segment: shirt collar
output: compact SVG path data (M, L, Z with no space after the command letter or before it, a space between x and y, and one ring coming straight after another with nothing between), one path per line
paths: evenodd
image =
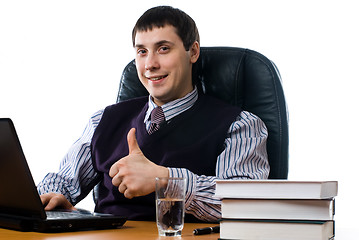
M194 90L182 98L169 102L161 106L163 110L165 116L165 120L168 121L174 117L187 110L192 107L198 98L198 91L196 86ZM148 105L148 109L145 116L144 122L146 123L150 119L150 115L153 109L157 107L157 106L153 101L151 96L149 96Z

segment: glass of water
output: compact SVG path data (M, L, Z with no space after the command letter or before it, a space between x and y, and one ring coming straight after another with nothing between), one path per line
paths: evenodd
M184 223L184 217L185 193L186 179L182 178L156 178L156 219L158 230L160 236L181 236L182 231Z

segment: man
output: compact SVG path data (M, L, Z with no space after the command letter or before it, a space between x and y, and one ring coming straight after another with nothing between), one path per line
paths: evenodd
M199 93L192 81L192 66L198 59L200 53L199 36L195 22L186 14L180 10L165 6L151 8L143 14L134 27L132 36L137 70L140 81L149 92L149 96L122 102L108 107L92 116L82 136L74 144L61 163L59 173L49 173L37 187L46 210L50 210L59 207L72 209L75 204L84 198L95 185L99 183L99 197L95 211L128 216L128 219L155 220L155 205L154 201L155 177L184 177L188 180L185 204L186 220L217 221L221 216L219 199L214 198L216 179L255 178L268 178L269 170L266 149L267 130L263 122L252 114L208 96ZM156 120L151 115L164 117L165 122L152 126Z

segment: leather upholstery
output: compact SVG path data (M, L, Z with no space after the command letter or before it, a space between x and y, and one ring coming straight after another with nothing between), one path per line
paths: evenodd
M219 98L231 104L237 105L241 106L244 110L254 113L262 119L268 128L269 135L267 145L267 150L271 169L269 178L274 179L286 179L288 175L288 125L286 104L281 83L281 78L277 68L271 61L261 54L252 50L239 48L227 47L201 47L201 52L200 57L195 65L194 78L197 82L198 89L203 92ZM143 96L149 94L139 81L134 60L125 67L122 75L117 100L117 102L135 97Z

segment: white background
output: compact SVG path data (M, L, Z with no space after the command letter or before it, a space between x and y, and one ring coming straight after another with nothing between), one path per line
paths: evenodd
M290 164L289 179L314 180L339 180L339 195L336 200L336 225L342 227L355 226L354 220L358 215L358 179L358 112L358 66L359 44L358 29L359 17L357 4L353 1L196 1L192 0L170 1L98 1L2 0L0 4L0 117L11 117L15 124L36 183L40 181L48 171L57 171L60 160L70 146L81 134L91 114L115 102L119 81L123 68L134 56L131 39L132 28L139 16L150 7L163 4L179 7L193 17L199 28L202 46L229 46L249 48L262 53L275 62L281 72L290 118ZM91 207L91 199L81 205Z

